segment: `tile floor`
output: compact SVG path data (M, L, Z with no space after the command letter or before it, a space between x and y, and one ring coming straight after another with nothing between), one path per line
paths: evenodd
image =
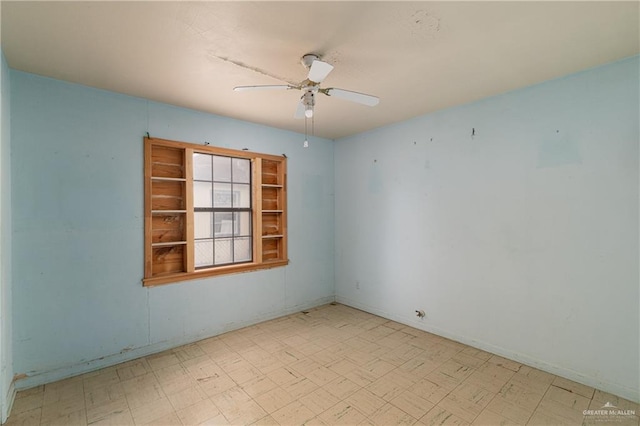
M7 425L130 425L134 424L183 425L210 424L307 425L552 425L593 424L640 425L638 416L599 417L582 415L584 409L600 409L608 402L623 410L633 410L640 415L639 405L615 396L437 336L339 304L332 304L270 321L154 355L18 393Z

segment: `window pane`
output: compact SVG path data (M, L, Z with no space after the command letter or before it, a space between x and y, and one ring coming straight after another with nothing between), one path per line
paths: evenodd
M221 239L219 240L215 240L215 265L223 264L232 263L232 239Z
M195 262L195 267L209 266L213 265L213 240L200 240L195 242L195 248L194 252Z
M232 199L231 184L225 183L213 183L214 191L214 207L220 208L227 207L232 207Z
M233 182L242 183L250 183L250 160L246 159L233 158L232 162L233 166Z
M234 182L233 187L233 200L232 198L234 208L249 208L251 205L251 190L250 185L246 184L235 184Z
M212 184L208 182L198 182L193 182L194 200L194 207L212 207Z
M240 238L234 238L234 262L250 261L252 257L251 249L251 245L250 238L246 237Z
M237 236L251 236L251 217L249 212L235 212L234 235Z
M198 239L205 238L213 238L213 213L207 212L194 212L194 238Z
M199 180L212 181L212 155L193 153L193 180Z
M231 158L229 157L213 156L213 171L214 181L231 182Z
M233 235L233 213L229 212L216 212L214 225L215 229L215 237L229 237Z

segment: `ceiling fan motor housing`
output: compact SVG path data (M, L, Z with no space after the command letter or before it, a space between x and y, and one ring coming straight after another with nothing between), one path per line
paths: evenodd
M314 61L319 60L319 56L314 54L306 54L301 58L301 62L305 68L309 69L310 68Z

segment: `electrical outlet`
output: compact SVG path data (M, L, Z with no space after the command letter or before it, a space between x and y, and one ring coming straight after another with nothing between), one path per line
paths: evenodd
M356 281L355 286L355 287L358 291L360 288L360 282L358 281Z

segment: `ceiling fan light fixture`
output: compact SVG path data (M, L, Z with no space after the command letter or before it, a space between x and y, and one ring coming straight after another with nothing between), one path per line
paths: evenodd
M313 106L309 105L305 107L305 113L304 113L306 118L312 118L313 116Z

